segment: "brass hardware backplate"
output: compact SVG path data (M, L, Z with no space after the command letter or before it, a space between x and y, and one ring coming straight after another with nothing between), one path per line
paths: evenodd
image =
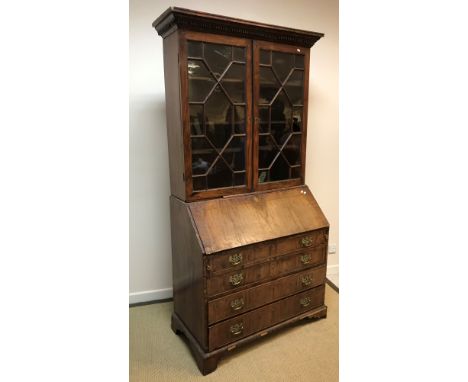
M312 258L310 254L303 254L305 255L301 255L300 259L303 264L307 264L310 263Z
M235 274L231 276L230 275L229 281L233 286L240 285L243 280L243 274L241 273L237 274Z
M307 286L311 284L312 282L312 277L311 275L301 276L301 281L304 286Z
M232 301L231 301L230 305L231 307L234 311L242 309L244 306L244 299L242 298L238 299L236 299Z
M307 307L311 302L311 298L309 297L305 297L300 300L300 304L304 307Z
M230 330L230 331L233 335L237 335L241 334L244 328L243 325L242 321L241 323L236 323L238 324L231 325Z
M313 237L311 236L306 236L308 237L303 237L301 240L301 245L304 247L308 247L312 246L313 242Z
M237 253L229 256L229 261L231 265L238 265L242 263L243 257L241 253Z

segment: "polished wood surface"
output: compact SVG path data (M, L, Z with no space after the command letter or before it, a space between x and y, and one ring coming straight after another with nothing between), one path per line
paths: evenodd
M324 299L329 224L308 187L304 185L309 64L309 49L323 34L253 22L178 8L170 8L152 24L164 39L164 66L171 194L170 198L174 311L171 326L176 334L184 334L202 375L215 371L219 359L229 351L305 318L321 318L326 316L327 308ZM290 179L258 183L259 75L259 49L294 53L294 63L286 76L273 73L277 79L284 77L277 93L285 91L291 110L297 109L287 130L287 118L275 118L276 127L284 125L284 134L289 134L277 155L288 156L288 174L281 170L268 180ZM217 164L209 155L221 159L228 146L233 159L224 163L232 170L235 162L234 149L229 140L234 134L245 139L245 163L236 168L241 172L245 171L245 185L238 186L241 179L232 173L231 186L221 187L229 183L226 178L203 184L201 179ZM210 48L237 68L245 68L245 81L241 75L225 78L244 85L245 99L231 97L222 82L231 68L220 63L216 71L211 67ZM304 83L303 106L300 91L296 90L295 102L284 85L297 89L299 75L289 82L295 72L303 72ZM218 86L232 107L231 121L222 100L208 102ZM209 146L206 153L203 146L191 150L192 139L205 139ZM189 56L192 68L206 68L206 76L188 72ZM193 80L215 84L208 93ZM287 145L291 135L301 135L301 143ZM242 113L245 113L245 137L241 127ZM205 167L192 166L205 157ZM268 98L274 86L268 84L267 91L264 99ZM238 54L242 50L228 47L244 47L245 56ZM237 117L236 107L246 108ZM210 126L210 133L215 139L212 143L206 126ZM223 135L216 141L218 127ZM282 71L286 72L289 64L285 63ZM301 106L303 111L302 118L298 111ZM228 52L223 55L220 46ZM273 159L268 170L275 164ZM273 67L273 53L270 60Z
M307 311L322 306L324 302L324 285L317 287L254 310L252 311L224 321L209 328L209 349L210 351L249 335L260 331L280 322Z
M201 245L196 233L193 223L186 204L173 196L170 196L171 225L172 259L173 285L173 292L174 310L203 348L207 348L207 341L206 324L207 320L204 299L204 274L203 259L201 249Z
M229 296L216 299L208 302L208 324L212 324L225 319L251 310L274 301L316 286L324 284L326 275L326 266L319 266L319 267L308 269L304 271L280 278L271 282L263 283L256 287L250 288L240 292L229 294Z
M203 245L205 254L210 254L234 248L324 228L329 226L328 222L307 186L302 186L285 190L278 190L270 192L256 193L229 198L215 199L199 202L190 203L190 209Z

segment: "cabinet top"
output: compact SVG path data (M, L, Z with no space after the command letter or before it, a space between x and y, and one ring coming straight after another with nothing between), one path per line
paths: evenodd
M227 35L259 40L269 41L300 46L307 47L313 46L324 34L320 33L278 26L234 18L197 11L176 7L170 7L155 20L152 25L163 38L180 28L180 29Z

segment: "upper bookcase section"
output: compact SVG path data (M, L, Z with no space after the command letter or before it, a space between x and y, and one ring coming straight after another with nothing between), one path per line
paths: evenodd
M311 48L324 34L320 33L295 29L239 19L176 7L170 7L155 20L152 25L163 38L169 35L176 30L179 29L239 37L255 40L261 40Z

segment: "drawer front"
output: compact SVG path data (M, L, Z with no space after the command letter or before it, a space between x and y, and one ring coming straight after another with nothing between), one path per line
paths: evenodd
M275 276L293 271L301 270L302 269L313 266L317 266L326 262L327 246L324 245L302 251L293 255L283 256L278 258L272 262L271 271L272 276Z
M318 307L324 305L324 285L320 286L278 301L209 327L209 351L213 350L265 329L307 311Z
M291 275L236 293L220 298L214 300L208 303L208 321L209 325L225 319L248 311L282 298L319 285L324 284L326 275L326 266L322 266L316 268L310 269Z
M280 257L275 260L255 265L250 267L227 273L210 277L206 279L207 291L207 296L212 296L229 291L234 291L250 284L271 278L275 278L288 273L301 270L320 265L325 263L326 259L326 246L320 246L305 251L290 255Z
M269 258L271 253L272 245L260 243L256 245L244 247L234 250L223 252L224 253L210 256L207 261L207 269L212 272L215 273L226 270L240 269L246 266L252 265L261 261Z
M293 252L299 250L317 246L322 245L326 245L328 242L328 229L323 229L314 231L288 238L284 239L280 239L276 241L276 246L275 251L276 255Z

